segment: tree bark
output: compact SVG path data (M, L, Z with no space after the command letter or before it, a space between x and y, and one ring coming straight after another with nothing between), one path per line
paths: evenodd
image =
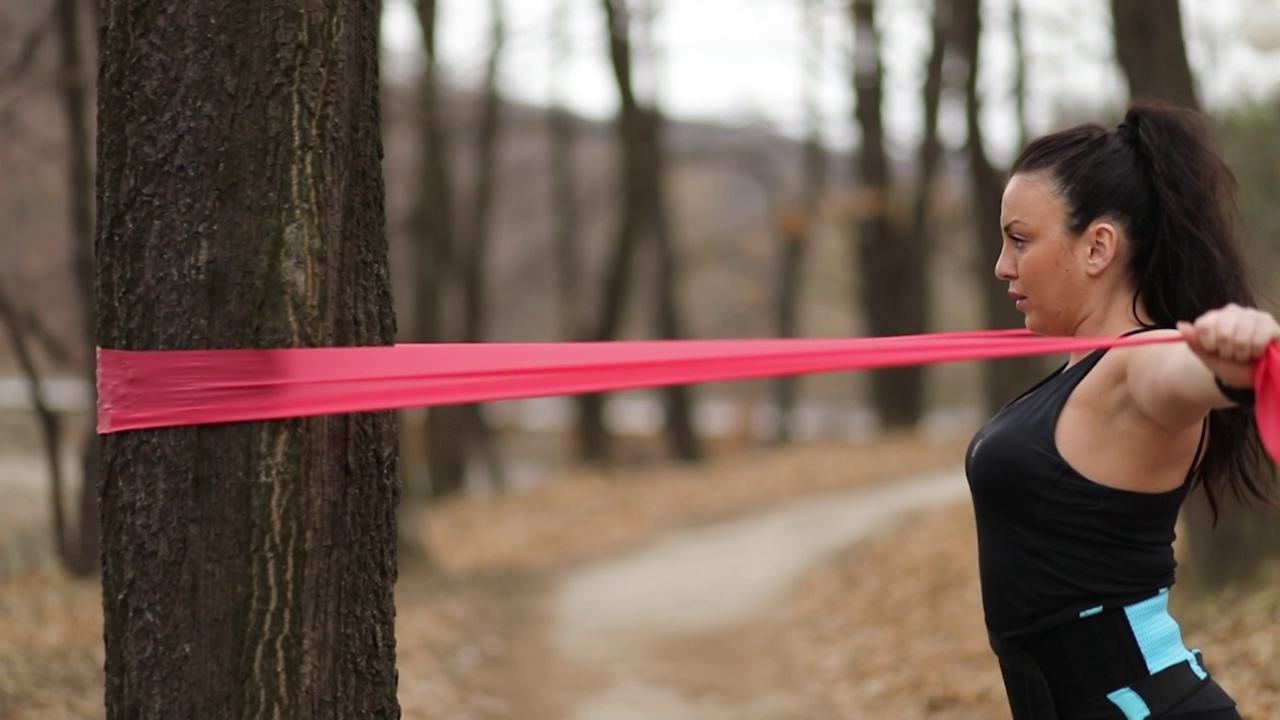
M90 75L86 67L80 23L80 6L77 0L56 0L54 10L58 41L61 79L59 90L62 111L67 125L67 186L72 244L71 263L77 304L81 317L83 351L81 363L82 376L90 390L91 407L96 405L95 374L91 351L95 344L94 271L93 249L94 213L93 139L90 128L89 108L91 100ZM67 530L76 536L64 544L63 565L74 574L87 577L97 572L100 562L100 538L97 477L97 439L93 428L88 428L81 443L81 481L77 506L77 523Z
M395 332L384 225L378 99L378 1L360 0L331 7L274 0L201 0L161 6L108 0L102 6L99 110L97 272L98 344L134 350L391 344ZM393 588L396 577L396 439L393 413L368 413L117 433L102 437L103 601L107 718L397 718L396 689Z
M850 4L855 35L853 73L857 123L862 135L855 168L857 194L860 204L856 230L860 251L857 257L861 278L861 303L872 336L881 336L924 332L927 326L926 256L913 238L905 235L893 217L893 190L882 117L883 76L874 0L855 0ZM924 412L924 370L920 365L872 371L872 400L882 424L887 428L914 427Z

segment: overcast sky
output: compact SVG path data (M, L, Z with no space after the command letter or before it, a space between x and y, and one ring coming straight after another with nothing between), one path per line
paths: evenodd
M655 86L666 114L675 117L740 123L764 121L792 135L804 128L802 59L814 47L804 30L801 0L650 0L658 9L653 34L662 59ZM1024 0L1024 42L1028 56L1028 112L1033 133L1049 129L1057 107L1117 106L1126 90L1115 64L1108 0ZM1280 0L1182 0L1191 60L1204 102L1214 107L1275 96L1280 87L1280 51L1261 52L1244 40L1247 27L1258 26L1259 9L1280 6ZM912 143L919 132L919 88L928 41L929 1L896 0L879 4L886 73L886 119L892 141ZM616 110L616 93L607 57L600 0L569 0L568 63L557 73L571 108L585 115L605 119ZM506 0L509 43L501 75L504 94L525 102L546 104L552 90L552 30L555 10L564 0ZM1014 151L1010 0L986 0L981 88L985 103L984 119L993 154L1004 160ZM822 113L829 142L845 146L854 139L848 78L849 33L845 0L823 0L819 11L822 40ZM478 82L488 53L488 3L481 0L439 0L442 61L455 82ZM385 0L384 35L387 71L401 74L420 61L420 36L410 0ZM955 105L943 117L942 132L952 142L963 139L963 119Z

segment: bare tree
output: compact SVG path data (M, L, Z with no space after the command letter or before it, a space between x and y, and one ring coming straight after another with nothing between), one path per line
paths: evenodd
M19 49L12 60L0 69L0 91L5 90L15 84L27 74L42 44L54 25L54 14L59 8L53 4L49 15L32 26L19 43Z
M860 304L866 314L871 336L891 335L923 332L927 327L926 255L916 238L905 234L895 215L895 195L888 160L882 115L883 95L883 75L875 0L853 0L850 5L855 37L853 52L853 81L856 104L855 118L861 133L861 144L855 159L859 212L855 227L859 251L855 263L861 279ZM924 369L918 365L873 371L872 397L881 422L888 428L913 427L922 416L924 401Z
M678 339L684 336L683 321L678 299L681 270L670 220L666 195L667 153L663 138L664 119L660 110L657 79L660 75L658 52L653 35L653 26L658 10L658 0L649 0L643 18L640 47L651 82L648 105L636 126L642 132L638 142L641 154L648 158L648 162L637 165L635 169L645 171L636 181L642 188L644 231L654 249L654 331L657 337L665 339ZM666 411L666 434L671 454L679 461L696 461L702 457L702 450L693 422L694 402L692 387L684 385L669 385L661 389Z
M966 69L964 90L966 121L968 133L965 149L968 161L972 191L974 234L977 258L989 258L993 256L991 238L998 221L1004 184L1003 173L994 167L987 156L981 119L981 100L977 87L981 64L982 17L980 0L954 0L954 15L957 47L964 60ZM1034 358L1015 358L984 363L986 410L991 413L1034 383L1040 374L1040 366ZM980 283L988 328L1021 328L1025 321L1008 299L1005 287L990 277L993 262L979 264L978 271L985 280Z
M0 319L5 326L14 355L31 389L32 405L39 425L50 475L50 493L53 545L59 561L74 573L87 574L81 550L69 535L65 509L65 486L61 455L62 421L60 415L45 403L42 388L42 375L28 343L31 335L23 318L24 313L16 306L4 285L0 282ZM90 568L97 569L95 557ZM96 515L92 526L97 528ZM96 485L92 490L96 498Z
M933 253L929 221L931 193L943 150L938 131L938 122L944 81L943 72L946 55L951 45L954 11L951 0L934 0L930 52L926 61L925 81L922 87L923 128L917 156L918 175L909 228L910 246L918 248L922 257L927 258Z
M395 333L384 222L378 87L378 0L358 0L331 7L274 0L240 3L205 0L163 5L106 0L101 9L98 162L97 293L98 341L102 347L136 350L391 344ZM396 577L396 432L392 412L366 413L111 433L102 438L101 469L106 718L222 717L397 718L393 588Z
M610 249L606 267L599 310L589 339L600 341L615 339L620 330L630 293L637 245L640 218L643 212L641 195L642 189L636 181L641 171L638 166L645 161L638 143L642 113L632 85L632 60L629 11L625 0L601 0L605 14L610 60L619 94L620 109L615 131L621 152L619 176L621 205L619 211L615 238ZM612 455L612 441L604 419L605 395L600 393L578 395L579 431L579 454L586 461L607 461Z
M778 337L793 337L800 334L799 306L802 289L802 269L807 247L811 245L820 214L820 201L826 182L826 152L823 136L819 90L822 80L823 35L818 0L803 0L803 28L806 39L802 52L801 62L803 70L803 100L807 131L802 148L802 186L799 206L786 211L779 220L780 237L775 306ZM792 418L800 377L787 375L776 379L774 389L774 398L778 416L778 424L774 438L775 442L786 442L792 437Z
M684 336L683 322L677 299L680 270L666 206L663 181L666 164L665 150L661 140L663 119L656 107L647 112L645 134L642 146L650 158L650 177L645 179L649 221L656 258L654 269L655 293L655 330L657 337L665 339L678 339ZM660 389L665 401L667 439L672 454L677 460L694 461L701 459L702 450L692 419L694 404L691 387L686 385L669 385Z
M581 253L581 228L578 220L579 208L577 200L578 178L576 169L577 131L574 119L565 104L563 77L565 64L571 51L569 27L572 0L560 0L556 7L551 34L552 65L550 77L552 83L548 124L551 164L551 206L554 210L554 243L558 276L560 324L563 335L568 338L586 336L587 320L583 305Z
M75 0L55 0L54 13L57 31L60 76L59 93L64 118L67 125L67 186L72 243L71 260L76 302L81 315L82 339L81 374L91 391L91 400L96 400L92 351L96 335L94 302L93 251L94 215L93 138L90 126L89 108L92 101L90 72L86 64L80 21L80 3ZM75 574L90 575L99 568L100 532L98 520L97 437L92 426L85 429L81 445L81 482L77 515L76 542L64 542L63 563Z
M499 90L499 74L506 42L505 12L502 0L490 0L490 50L484 77L476 142L477 174L470 209L469 219L458 249L463 300L463 340L473 342L482 340L488 324L487 300L488 292L486 267L488 259L496 192L500 141L502 133L502 105ZM470 404L458 410L465 421L464 436L468 448L484 459L491 480L495 486L505 485L505 476L495 433L482 415L478 404Z
M1182 26L1179 0L1111 0L1113 23L1116 41L1116 55L1127 79L1131 98L1154 97L1190 107L1198 107L1197 95L1187 56Z
M1177 0L1112 0L1117 56L1128 82L1132 98L1155 97L1193 108L1199 107L1186 53ZM1243 508L1232 499L1220 504L1222 514L1218 522L1204 492L1189 495L1183 514L1187 526L1188 550L1195 576L1203 587L1211 589L1252 574L1264 559L1280 555L1280 510L1260 503ZM1259 467L1259 474L1274 472L1271 467Z
M92 426L86 427L80 447L81 478L74 521L69 523L63 498L65 475L61 464L62 420L40 397L40 371L26 342L30 339L41 343L51 356L64 365L77 365L91 393L94 386L94 326L92 261L94 183L92 165L93 144L89 107L92 101L91 71L85 58L85 40L80 26L79 5L73 0L53 0L48 13L25 34L13 59L0 70L0 91L28 77L42 43L52 34L57 52L55 88L66 133L65 172L74 295L72 299L82 319L77 353L68 350L46 327L32 308L19 308L6 294L0 310L22 369L33 390L35 411L45 440L50 470L54 545L58 559L67 570L78 576L90 576L98 570L100 549L96 468L96 435ZM12 114L0 113L0 127L7 125Z
M1013 41L1013 67L1014 75L1012 92L1014 96L1017 128L1018 132L1017 145L1021 147L1026 145L1029 139L1028 121L1026 105L1027 95L1026 83L1028 58L1024 41L1026 26L1023 10L1023 0L1011 0L1010 17L1011 34Z
M455 189L449 154L451 139L445 108L437 40L438 0L417 0L417 10L426 58L420 82L421 155L418 192L419 198L413 223L414 316L413 336L421 342L436 342L457 339L460 329L449 327L446 320L456 301L457 258L455 248ZM460 406L438 406L427 410L425 448L431 495L444 497L463 488L466 472L466 410ZM411 498L419 495L418 489L410 484Z
M617 220L617 228L602 287L602 302L592 338L600 342L618 337L632 286L637 251L645 239L649 239L657 261L655 290L656 324L661 337L680 337L680 319L676 301L676 259L665 212L662 181L664 165L660 114L655 107L642 105L634 86L633 18L626 0L603 0L611 64L619 94L620 108L616 130L621 157L619 176L621 207ZM666 400L668 437L674 454L681 459L694 460L701 454L691 422L692 403L684 386L663 389ZM601 393L579 396L580 451L585 460L606 460L610 457L609 436L603 419L604 397Z

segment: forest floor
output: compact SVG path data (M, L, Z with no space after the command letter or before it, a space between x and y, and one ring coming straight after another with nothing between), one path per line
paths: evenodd
M403 567L396 593L401 705L409 720L764 720L836 718L974 720L1006 717L997 670L986 646L977 591L972 519L957 468L964 442L891 437L863 444L808 444L728 455L698 467L574 473L518 492L457 499L425 511L431 563ZM53 569L35 568L10 572L0 583L0 719L102 718L101 600L96 583L72 581ZM1204 649L1209 665L1252 720L1280 717L1280 565L1272 565L1258 579L1203 601L1173 596L1189 644Z

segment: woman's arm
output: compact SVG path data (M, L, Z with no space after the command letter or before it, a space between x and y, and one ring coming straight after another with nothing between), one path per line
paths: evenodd
M1177 328L1187 343L1134 348L1127 363L1126 378L1129 392L1134 404L1141 413L1160 425L1176 429L1200 422L1211 409L1234 406L1235 402L1226 397L1215 381L1215 375L1227 386L1244 389L1252 388L1255 367L1270 343L1280 339L1280 324L1274 316L1261 310L1232 304L1203 314L1192 323L1180 322Z

